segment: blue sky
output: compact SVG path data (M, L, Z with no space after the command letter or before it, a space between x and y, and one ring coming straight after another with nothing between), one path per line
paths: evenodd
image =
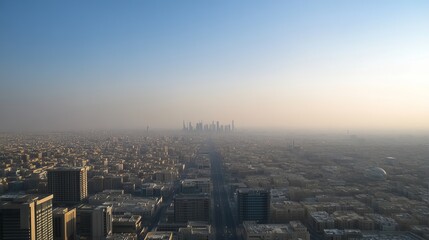
M148 125L163 128L180 127L182 120L203 121L219 120L226 122L234 119L244 127L374 129L429 129L429 83L429 1L371 1L69 1L0 1L0 126L0 130L40 129L144 128Z

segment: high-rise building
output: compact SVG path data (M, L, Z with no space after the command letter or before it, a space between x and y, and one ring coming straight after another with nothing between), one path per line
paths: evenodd
M185 126L185 121L183 121L183 126L182 130L185 131L187 131L186 124Z
M90 239L92 236L92 211L95 207L88 205L80 205L76 210L76 217L77 221L76 222L77 234L79 239L85 238Z
M77 228L79 237L84 238L95 240L103 240L108 236L112 234L112 221L113 223L112 207L103 205L99 206L86 205L82 205L77 208Z
M249 188L238 189L237 205L239 222L241 223L244 221L254 221L258 223L267 223L269 218L270 204L270 192L266 190L257 188L253 189Z
M113 223L112 207L110 206L99 206L94 209L94 211L92 217L92 231L93 239L96 240L100 239L101 240L105 238L107 236L112 234L112 221Z
M48 195L40 196L34 195L16 194L12 195L4 195L0 197L0 239L5 240L53 240L53 229L52 206L53 195Z
M58 203L73 204L78 203L83 200L87 198L88 193L87 186L87 173L86 168L82 167L58 167L60 168L48 169L48 188L50 193L54 194L54 202Z
M76 238L76 209L60 208L55 208L53 211L53 224L54 240L75 240Z
M174 199L174 216L175 222L181 223L185 223L189 221L204 221L208 222L210 218L210 198L208 194L181 194L177 195Z

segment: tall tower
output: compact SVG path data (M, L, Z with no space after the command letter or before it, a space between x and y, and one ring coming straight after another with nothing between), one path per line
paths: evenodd
M59 167L61 168L48 169L48 188L50 193L54 194L54 202L60 203L71 204L79 203L81 201L87 198L88 194L87 185L87 172L85 168L77 167Z
M99 206L85 205L80 205L77 209L77 225L78 235L81 237L85 237L89 239L96 240L104 240L108 236L112 234L112 225L113 219L112 210L112 206L104 205Z
M270 204L270 192L266 190L257 188L253 189L248 188L246 189L239 189L238 192L237 204L238 212L239 223L242 223L244 221L255 221L258 223L267 223L269 218Z
M112 234L112 224L113 220L112 207L110 206L106 206L102 205L95 208L92 214L92 239L97 240L101 240L105 239L105 237Z
M52 203L53 195L32 195L19 194L15 195L3 195L0 199L0 239L5 240L53 240L53 230Z
M60 208L55 208L53 211L54 236L54 240L72 240L76 239L76 209Z
M234 121L233 119L232 121L232 131L234 131L235 130Z

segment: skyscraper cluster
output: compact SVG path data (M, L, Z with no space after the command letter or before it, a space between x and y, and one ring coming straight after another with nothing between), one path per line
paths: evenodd
M201 121L196 123L195 126L190 122L186 123L184 120L182 130L185 132L231 132L235 131L234 119L233 121L232 119L231 124L222 124L218 121L213 121L210 123L204 123Z
M48 195L33 195L20 193L0 196L0 239L20 239L37 240L41 239L45 240L54 239L75 239L76 231L76 208L57 208L53 210L53 202L62 205L69 205L78 204L87 197L87 170L84 168L78 168L63 167L59 168L53 168L48 170ZM96 240L102 238L92 238Z

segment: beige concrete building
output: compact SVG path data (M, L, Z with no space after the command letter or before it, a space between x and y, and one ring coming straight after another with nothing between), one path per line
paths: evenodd
M103 240L108 236L112 234L112 221L113 217L112 212L112 206L100 206L82 205L77 208L77 223L78 233L79 237L88 239L97 240Z
M60 208L55 208L53 211L54 236L54 240L71 240L76 239L76 209Z
M54 197L51 195L43 196L16 194L12 195L4 195L0 197L0 239L5 240L53 240L52 198Z

